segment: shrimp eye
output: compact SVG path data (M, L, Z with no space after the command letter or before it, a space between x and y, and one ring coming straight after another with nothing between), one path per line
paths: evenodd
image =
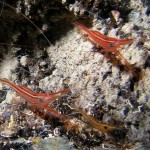
M45 102L44 101L44 99L40 98L37 100L41 103Z
M114 44L112 43L109 44L110 47L114 47Z

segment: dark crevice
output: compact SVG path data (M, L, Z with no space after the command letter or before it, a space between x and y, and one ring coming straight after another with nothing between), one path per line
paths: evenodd
M146 59L145 63L144 64L144 69L149 68L150 68L150 57L149 55Z

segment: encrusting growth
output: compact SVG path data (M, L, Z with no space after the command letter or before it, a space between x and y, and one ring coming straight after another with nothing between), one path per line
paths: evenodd
M64 123L65 128L69 131L70 130L77 132L78 132L79 126L76 124L72 123L70 119L69 119L65 116L59 113L53 108L47 105L52 102L58 98L62 97L63 96L58 94L66 94L71 90L67 89L58 92L52 93L37 93L25 86L19 86L14 84L7 80L3 79L0 78L0 82L9 86L17 92L17 94L23 98L33 106L35 110L33 110L33 112L37 109L42 110L40 111L45 110L44 112L45 116L51 117L52 116L56 117L62 120ZM76 107L76 106L72 104L70 107L80 112L83 116L93 127L101 132L106 134L112 137L114 137L118 136L118 132L119 134L124 128L123 126L119 126L103 123L102 123L97 120L92 116L88 115L80 109ZM44 115L40 117L44 118Z

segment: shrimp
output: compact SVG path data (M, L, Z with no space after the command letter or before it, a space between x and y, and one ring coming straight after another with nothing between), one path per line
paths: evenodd
M123 45L130 44L135 40L134 38L130 39L119 39L111 37L108 37L104 35L97 31L93 30L91 30L80 24L75 22L73 22L73 26L74 25L79 29L84 32L82 33L85 34L90 41L98 47L99 47L99 46L103 48L106 52L107 53L111 52L111 53L115 54L116 57L119 58L120 61L125 65L126 69L132 73L134 77L138 80L141 78L139 74L133 70L132 66L131 65L123 56L119 51L118 48Z
M75 124L69 119L65 116L59 113L54 109L51 107L47 105L52 102L58 98L62 97L64 95L58 95L61 94L66 94L70 92L70 90L68 89L63 90L53 93L36 93L27 87L25 86L18 86L12 83L7 80L1 79L0 77L0 82L9 86L17 92L17 94L23 98L28 102L34 107L34 110L32 110L34 113L42 118L47 120L50 121L51 116L53 116L62 120L65 128L69 131L71 130L77 132L79 128L80 127L76 124Z
M91 115L88 115L83 111L79 108L78 108L73 104L71 105L70 106L70 107L78 111L80 112L78 113L81 113L84 118L90 123L92 127L105 134L106 134L111 137L115 139L120 138L124 138L126 133L126 130L124 126L122 125L115 125L111 124L103 123L99 121Z
M47 105L52 102L58 98L62 97L63 96L58 94L65 94L69 92L69 89L67 89L53 93L37 93L28 88L29 87L23 86L18 86L14 84L7 80L3 79L0 78L0 82L9 86L17 92L17 94L23 98L37 109L44 109L54 116L60 118L60 119L64 119L64 116L63 115L59 113L54 109Z

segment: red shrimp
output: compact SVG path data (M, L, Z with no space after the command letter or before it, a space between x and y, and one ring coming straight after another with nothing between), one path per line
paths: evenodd
M70 106L70 107L78 111L79 111L79 114L80 112L82 116L90 123L92 127L105 134L106 134L115 139L116 138L121 137L119 138L124 138L126 133L126 130L124 126L122 125L115 125L111 124L103 123L99 121L91 115L87 115L82 109L78 108L73 104L71 105Z
M44 109L54 116L60 118L60 119L64 119L65 117L61 114L59 113L54 109L47 105L57 99L58 98L63 96L58 94L65 94L69 92L69 89L66 89L58 92L52 93L37 93L28 88L29 87L23 86L18 86L14 84L7 80L3 79L0 78L0 82L6 84L16 91L18 95L25 99L28 102L34 106L35 108L40 109Z
M136 72L133 69L131 65L123 56L119 51L118 48L122 45L130 44L131 43L135 40L134 38L130 39L119 39L111 37L108 37L104 35L97 31L93 30L91 30L80 24L75 22L73 22L73 26L74 25L82 31L83 31L83 33L87 36L89 40L97 46L99 46L103 48L106 52L107 53L111 52L111 53L115 54L116 58L117 56L121 62L125 65L126 69L132 73L134 77L139 80L140 79L140 75Z

